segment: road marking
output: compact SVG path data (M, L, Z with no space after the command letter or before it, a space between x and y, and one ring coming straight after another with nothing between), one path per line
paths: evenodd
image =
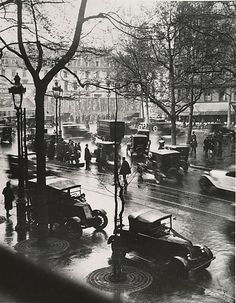
M186 209L190 209L206 214L215 215L215 216L229 220L231 219L227 217L222 215L216 214L216 213L203 210L193 207L172 202L171 201L159 198L152 197L148 195L146 195L144 196L154 200L162 201L166 203L181 207ZM140 200L142 198L136 197L136 199Z
M169 190L171 190L186 194L193 195L193 194L197 196L204 197L209 199L210 198L221 202L225 202L230 204L234 203L232 201L219 198L206 195L195 192L186 191L182 191L179 189L173 188L166 186L164 186L159 184L155 184L148 182L146 182L144 183L150 185L154 187L159 187Z

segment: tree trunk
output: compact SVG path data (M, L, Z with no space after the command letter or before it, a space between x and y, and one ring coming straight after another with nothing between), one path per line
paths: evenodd
M175 115L171 117L171 144L176 145L176 117Z
M35 144L37 160L37 186L36 207L38 223L38 242L41 246L47 243L48 231L48 210L46 196L46 145L44 139L44 96L47 89L41 85L37 85L36 88L35 102L36 106L36 110L35 114L36 120L36 131Z
M194 106L192 102L189 108L189 119L188 123L189 122L187 135L187 139L186 144L190 144L191 137L192 131L193 115L193 110Z
M169 76L169 86L170 90L171 106L171 140L171 144L176 145L176 122L175 105L175 97L174 80L174 74L173 67L170 71Z
M145 124L148 125L149 123L149 110L148 97L146 97L145 100Z

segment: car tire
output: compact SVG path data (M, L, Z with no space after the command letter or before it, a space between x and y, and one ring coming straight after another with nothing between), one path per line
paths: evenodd
M210 189L212 185L210 181L205 177L201 177L199 181L199 184L201 189L203 193L207 193Z
M93 227L97 230L102 230L106 227L108 223L108 219L106 215L106 214L103 213L99 211L95 210L91 212L93 213L92 214L95 218L95 224L94 222Z
M180 165L183 169L185 173L188 171L189 165L186 161L180 161Z
M187 264L185 260L181 257L175 256L177 257L174 257L169 261L168 266L174 278L186 278L187 272Z
M177 169L172 167L173 168L170 168L168 169L166 174L167 178L172 179L177 179L178 177L178 170Z
M82 232L83 234L82 228L80 222L79 223L76 219L75 221L74 218L71 218L67 220L65 224L66 230L69 236L75 238L81 238L82 236Z

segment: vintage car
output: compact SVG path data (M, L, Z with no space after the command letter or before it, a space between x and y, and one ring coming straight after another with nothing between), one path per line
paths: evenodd
M76 184L73 180L67 178L54 176L46 176L47 195L47 199L49 219L50 229L53 229L55 225L59 225L61 228L78 237L78 238L82 236L82 230L86 228L93 227L97 230L102 230L107 226L108 220L105 210L101 209L97 209L93 210L90 205L86 202L85 195L81 189L81 185ZM28 217L32 219L32 224L37 227L36 202L36 179L32 179L28 181L28 186L27 195L29 203L29 213Z
M205 171L199 180L199 184L203 192L210 192L208 191L214 188L215 188L231 192L236 192L236 176L235 178L236 171L236 167L235 165L231 165L227 170L217 170Z
M189 240L174 230L172 226L172 215L163 213L156 209L143 209L133 214L128 216L129 226L125 227L121 230L119 239L121 248L124 250L124 254L134 251L141 260L155 260L157 261L163 258L169 265L179 269L181 273L185 273L191 270L202 269L209 267L211 263L215 258L209 247L202 245L195 245ZM113 244L114 236L111 236L108 242Z
M188 161L190 146L188 145L165 145L165 149L171 150L175 150L179 152L180 152L180 165L184 170L186 172L188 171L189 165L189 161Z
M126 152L128 156L129 153L131 157L140 157L145 156L148 154L150 147L150 141L147 135L141 134L136 134L130 137L130 141L127 145Z
M178 184L182 182L184 172L182 167L180 165L180 152L173 150L161 149L154 152L154 151L149 152L145 167L144 166L144 171L154 174L155 177L157 181L161 184L165 181L171 180L175 180Z

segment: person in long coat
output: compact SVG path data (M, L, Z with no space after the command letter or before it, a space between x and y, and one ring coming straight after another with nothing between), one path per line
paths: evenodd
M6 212L6 217L9 218L11 216L9 212L13 207L12 202L13 202L15 197L14 196L13 190L12 189L10 185L10 181L9 180L6 184L6 186L3 190L2 194L4 195L4 204Z
M90 169L91 154L88 147L88 144L86 144L84 156L85 161L86 165L85 169L87 170L91 170Z
M131 169L129 164L126 160L124 156L122 159L122 163L119 174L123 176L123 180L125 189L127 189L128 184L127 179L127 175L131 173Z

